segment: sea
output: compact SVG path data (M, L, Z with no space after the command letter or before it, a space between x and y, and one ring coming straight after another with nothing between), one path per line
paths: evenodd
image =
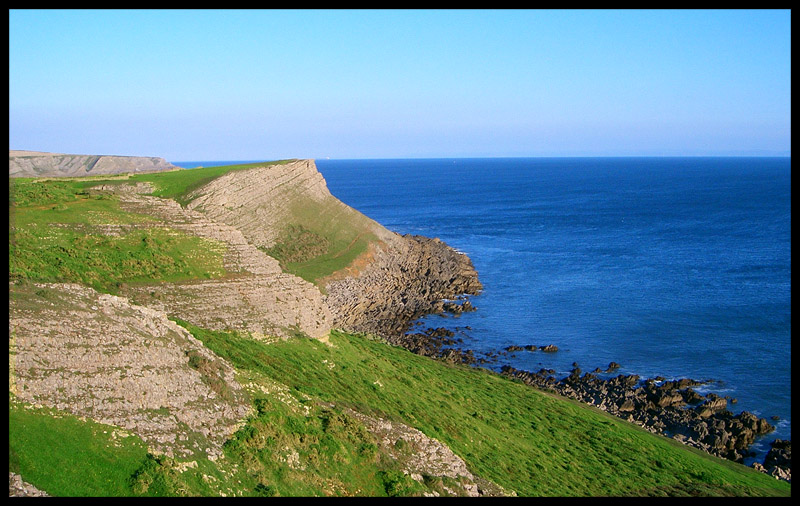
M478 310L456 316L431 315L419 321L419 326L451 328L461 340L457 347L473 350L477 357L515 345L557 345L557 353L519 351L482 366L498 370L505 364L524 370L555 369L557 379L569 374L576 362L583 371L606 369L611 361L621 365L613 374L635 374L645 378L690 378L710 382L698 390L736 398L728 408L735 413L747 411L768 419L777 429L756 442L754 460L762 461L772 439L791 439L791 159L787 157L600 157L577 158L317 159L316 163L334 196L397 233L437 237L470 257L484 286L482 293L469 299ZM176 162L183 167L221 165L233 162Z

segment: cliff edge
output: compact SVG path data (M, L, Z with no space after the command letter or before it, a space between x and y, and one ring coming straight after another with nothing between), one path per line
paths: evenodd
M332 195L313 160L299 160L293 162L231 172L191 192L188 208L202 213L213 220L236 228L256 247L279 260L284 269L315 283L325 294L335 327L389 337L401 336L413 320L429 313L440 312L437 305L442 300L480 293L482 286L470 259L439 240L420 236L401 236L345 204Z

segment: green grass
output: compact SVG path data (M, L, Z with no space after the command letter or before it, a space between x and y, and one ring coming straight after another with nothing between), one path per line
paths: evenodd
M155 187L154 196L173 199L185 206L192 200L188 195L194 190L231 171L242 170L279 164L285 164L295 160L291 159L276 161L224 166L208 167L153 173L132 175L129 181L134 182L151 182Z
M376 240L371 228L372 224L368 218L354 210L345 206L334 197L321 201L305 199L293 199L289 195L286 204L289 211L289 216L286 228L273 247L265 251L278 260L284 270L320 286L325 278L351 265L356 258L367 250L370 243Z
M117 198L106 195L92 195L85 190L99 182L74 180L42 181L20 179L11 181L10 195L9 279L45 282L72 282L83 283L103 292L116 293L122 283L143 283L213 278L224 275L223 258L225 247L220 243L159 226L159 221L149 216L121 211ZM106 224L117 225L142 224L147 226L117 235L105 235L97 226Z
M743 466L711 456L650 433L593 408L543 392L486 371L460 366L451 366L356 336L334 332L331 337L334 348L313 340L295 340L267 345L236 334L210 333L184 323L205 345L250 375L283 382L298 394L386 418L401 421L443 442L464 459L472 472L525 496L655 496L670 495L755 496L790 495L790 485Z
M10 399L9 414L9 470L22 475L24 480L55 496L126 496L134 493L129 485L129 478L142 464L147 454L146 445L134 434L126 437L112 436L120 431L112 426L81 419L75 416L47 409L28 409Z

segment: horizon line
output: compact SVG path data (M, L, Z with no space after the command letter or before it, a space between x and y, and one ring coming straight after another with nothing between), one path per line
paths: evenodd
M276 160L294 159L301 160L390 160L447 160L470 159L529 159L536 158L541 159L564 158L791 158L791 153L787 154L737 154L715 155L544 155L510 156L499 155L495 156L390 156L378 157L374 156L364 157L325 157L275 157ZM264 158L231 159L220 158L216 159L177 160L173 161L167 159L170 163L213 162L223 161L228 162L253 162L268 161Z

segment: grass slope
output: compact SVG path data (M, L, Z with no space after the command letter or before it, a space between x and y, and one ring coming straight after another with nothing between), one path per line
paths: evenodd
M116 198L108 195L90 194L87 189L104 181L83 181L79 179L43 180L17 178L10 181L9 278L15 281L26 280L44 282L74 282L86 284L100 291L115 294L123 283L174 281L220 277L226 273L223 265L224 245L161 226L156 218L122 211ZM108 236L100 226L140 224L144 227Z
M398 463L379 450L378 442L343 407L407 424L447 444L478 475L522 496L790 496L791 485L738 464L719 459L655 435L585 405L544 393L506 378L469 367L448 365L356 335L334 332L329 346L316 340L298 339L267 344L236 333L211 331L178 320L211 349L235 365L239 380L253 388L254 416L225 444L225 458L214 462L202 459L189 463L146 454L138 445L110 455L108 437L88 421L82 426L71 417L37 419L28 411L10 409L10 467L36 486L56 495L217 495L284 496L345 495L416 495L434 491L446 495L445 484L428 475L421 484L403 474ZM69 472L92 479L53 481L52 462L69 462Z
M45 408L26 408L11 397L9 408L9 471L19 474L27 481L33 483L40 489L57 496L122 496L131 495L130 478L142 464L147 454L146 445L137 437L126 433L115 427L95 422Z
M460 366L451 366L361 337L336 332L331 337L333 348L317 341L295 340L269 346L235 334L211 333L186 325L205 345L251 375L282 381L296 393L406 423L443 442L464 459L473 472L521 495L779 495L789 493L790 486L743 466L719 459L650 433L593 408L537 390L486 371Z
M284 270L320 286L323 279L351 265L355 259L366 251L370 243L377 239L372 233L370 220L353 209L344 206L334 196L322 202L297 199L287 201L290 212L289 222L274 246L264 251L278 260Z

